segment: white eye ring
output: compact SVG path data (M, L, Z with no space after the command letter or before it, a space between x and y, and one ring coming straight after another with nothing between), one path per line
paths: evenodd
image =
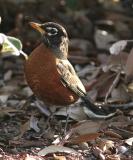
M58 31L57 28L47 27L47 29L49 32L47 34L50 36L57 35ZM52 33L49 31L54 31L54 33Z

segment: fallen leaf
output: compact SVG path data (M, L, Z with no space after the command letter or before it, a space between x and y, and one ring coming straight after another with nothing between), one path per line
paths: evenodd
M119 153L122 153L123 154L128 151L128 147L124 146L118 146L118 148L117 148Z
M26 131L30 130L30 122L28 121L24 123L20 128L20 134L18 136L14 137L14 140L18 140L19 139L23 136Z
M9 95L5 94L4 95L0 95L0 103L6 103L8 99Z
M36 132L40 132L40 128L38 126L38 119L32 115L30 118L30 128L34 129Z
M107 153L109 149L113 148L114 146L114 142L110 140L102 139L98 139L97 142L98 147L105 153Z
M66 157L64 156L58 156L55 154L53 154L54 159L57 160L66 160Z
M106 122L109 126L110 128L111 126L118 127L126 127L129 123L130 125L130 122L128 118L129 117L127 117L123 115L118 115L120 116L114 117L111 119L106 121Z
M69 106L69 107L66 111L66 107L59 108L59 110L53 114L58 115L66 116L69 115L70 118L76 120L76 121L80 121L86 119L87 119L86 113L85 115L83 108L80 106L80 103L76 103L73 105Z
M50 112L47 107L47 105L46 105L41 101L39 99L34 102L36 106L40 111L42 113L47 116L50 116L52 111ZM49 107L51 109L52 108L53 109L55 107L52 106L51 108Z
M77 124L72 127L73 133L76 133L80 135L83 135L93 133L91 134L98 132L104 123L105 122L101 120L97 121L93 121L89 120L87 121L85 121L77 123Z
M120 76L121 74L122 73L118 72L110 87L107 93L106 94L105 99L105 103L109 102L107 100L113 89L116 87L120 80Z
M107 31L103 30L105 29L96 28L95 31L94 38L96 45L98 49L104 49L108 50L110 46L111 42L115 41L118 39L115 37L116 36L112 34Z
M34 156L27 154L24 160L43 160L43 159L37 156Z
M132 68L133 64L133 49L132 49L129 54L127 60L125 67L126 81L128 82L132 81L133 77L133 66Z
M78 136L69 140L71 143L75 143L78 144L84 142L86 142L94 140L102 134L100 133L88 133L90 134L86 134Z
M5 107L5 108L0 109L0 117L4 117L6 115L10 116L10 114L17 113L18 112L19 113L23 113L25 111L21 110L13 109L9 107Z
M8 95L13 94L11 93L15 91L19 89L18 88L16 85L12 84L13 85L8 85L1 87L0 91L0 95L1 94L5 93L4 94L6 93Z
M108 130L103 133L106 135L114 138L123 139L123 137L117 133L114 133L116 132L112 130Z
M78 156L79 153L75 151L76 150L67 147L54 145L50 145L52 146L49 146L45 148L38 152L38 155L43 156L44 156L51 153L61 152L71 154L77 154Z
M96 76L100 73L101 69L101 67L97 67L89 64L87 65L83 68L77 72L78 76L81 77L86 77L88 74L90 78L91 76L90 80L94 80L92 79L96 78Z
M97 146L93 148L93 154L98 158L101 160L105 160L105 155L104 155L102 150L98 147Z
M124 72L125 70L125 65L127 60L128 54L127 52L122 52L121 54L115 55L110 55L108 58L108 62L107 60L106 67L107 69L105 70L110 70L117 73L121 71L121 73L126 73Z
M129 146L133 146L133 137L130 138L125 140L125 143L129 145Z
M4 75L4 81L6 81L10 80L13 73L12 70L8 70Z
M116 87L118 88L114 88L111 93L111 97L110 100L112 102L116 102L125 103L129 101L130 99L130 97L122 83L121 83Z
M106 160L121 160L120 155L113 154L115 155L108 155L106 156Z
M121 50L122 52L125 48L127 44L127 41L125 40L121 40L117 42L112 45L109 50L111 51L109 52L113 55L117 55L121 53Z
M133 93L133 82L132 82L127 85L128 92Z
M97 82L94 86L96 90L97 88L98 96L98 97L103 98L104 97L105 99L106 94L113 82L115 78L116 74L117 73L112 73L109 71L107 72L106 72L100 75L98 79L97 77Z

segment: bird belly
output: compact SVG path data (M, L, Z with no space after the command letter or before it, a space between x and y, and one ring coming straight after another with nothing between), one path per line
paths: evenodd
M50 53L48 49L45 49L45 50L44 54L41 49L40 53L36 48L31 54L29 57L29 58L25 65L25 75L28 83L30 87L36 96L42 100L46 103L57 105L68 105L73 103L78 100L78 96L68 88L62 84L60 75L59 74L57 70L56 65L55 57L52 55L50 55Z

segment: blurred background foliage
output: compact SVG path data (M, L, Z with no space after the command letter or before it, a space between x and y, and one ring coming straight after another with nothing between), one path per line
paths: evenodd
M7 34L10 36L14 36L18 38L23 42L25 52L29 52L35 47L38 42L36 41L38 34L33 31L28 25L28 21L44 22L49 21L55 21L61 24L66 28L70 38L78 38L90 40L97 49L96 41L94 36L96 30L100 28L100 29L105 30L109 33L113 33L113 35L116 35L117 39L131 39L133 34L130 28L133 28L132 15L133 15L132 8L132 0L73 0L42 0L0 0L0 15L2 18L2 22L0 26L0 31Z

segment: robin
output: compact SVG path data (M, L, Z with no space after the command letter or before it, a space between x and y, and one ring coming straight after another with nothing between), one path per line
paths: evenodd
M42 43L36 48L33 51L26 62L25 69L25 75L28 83L30 87L37 97L38 97L47 103L57 105L69 105L77 101L79 97L85 96L86 92L84 87L82 83L78 77L73 67L67 58L68 56L68 43L69 41L68 36L66 31L62 26L58 24L53 22L49 22L42 24L35 23L30 21L30 25L35 29L41 33L42 37Z
M26 61L25 66L25 76L30 87L36 96L42 100L46 103L54 105L69 105L75 102L81 97L84 103L89 110L89 114L94 118L98 117L99 119L99 115L104 115L106 114L104 109L98 107L92 103L90 99L86 96L86 92L85 88L76 73L73 67L67 58L68 56L68 43L69 41L67 33L65 29L59 24L52 22L48 22L41 24L33 22L30 22L30 24L33 28L41 33L42 37L42 41L40 45L32 51L32 52ZM106 116L109 117L111 116Z
M54 105L69 105L77 101L80 97L84 98L85 102L95 112L97 107L86 98L86 92L85 88L76 73L73 67L67 58L68 58L68 43L69 41L68 36L66 31L62 26L58 24L53 22L49 22L41 24L30 22L30 24L33 28L41 33L42 37L42 42L38 47L34 49L28 58L25 65L25 75L28 83L30 87L37 97L38 97L46 103Z

